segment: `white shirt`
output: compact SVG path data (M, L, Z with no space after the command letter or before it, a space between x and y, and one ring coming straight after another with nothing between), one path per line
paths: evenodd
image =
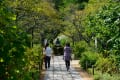
M47 47L45 51L47 57L48 56L52 56L52 52L53 52L51 48L49 47Z

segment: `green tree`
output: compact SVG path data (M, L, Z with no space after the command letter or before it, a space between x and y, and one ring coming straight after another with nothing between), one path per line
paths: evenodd
M120 3L119 3L113 1L109 2L109 4L105 5L104 5L100 8L99 8L97 12L89 14L86 19L86 34L88 34L88 36L91 36L91 41L93 38L97 38L98 44L97 42L98 46L98 51L102 54L106 61L107 60L111 59L109 66L112 65L111 68L111 69L115 69L113 71L111 70L110 69L109 73L116 72L117 72L118 67L117 67L119 63L120 59L119 57L120 47L119 42L120 44L120 26L119 28L120 23L119 19L120 17L120 13L119 15L120 9ZM102 63L99 65L98 66L100 70L100 66L105 64L103 63L102 65ZM114 65L110 64L113 63L114 63ZM107 72L108 67L106 70ZM110 57L113 56L115 57ZM102 61L101 59L100 61ZM98 61L97 65L98 63L99 63Z
M18 79L18 78L21 74L23 77L22 73L24 72L23 69L25 66L25 61L23 59L25 58L25 54L24 53L26 49L26 48L30 46L30 40L27 35L27 34L22 31L22 30L17 27L15 23L16 17L16 15L11 11L13 10L8 7L10 6L6 6L6 1L2 1L0 5L0 45L1 43L0 48L0 66L1 64L0 69L1 69L0 74L0 79L9 80L14 79Z

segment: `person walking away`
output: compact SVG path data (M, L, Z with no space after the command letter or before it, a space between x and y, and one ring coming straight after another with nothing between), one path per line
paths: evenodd
M51 57L53 52L51 46L50 48L49 43L47 43L45 47L45 69L50 68L50 63Z
M63 57L65 61L65 63L67 70L68 71L70 67L70 60L73 60L71 58L72 50L70 46L70 43L66 43L66 46L64 48L64 57Z

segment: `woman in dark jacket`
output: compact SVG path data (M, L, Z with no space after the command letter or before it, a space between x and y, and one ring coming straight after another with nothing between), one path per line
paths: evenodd
M70 62L71 58L72 50L70 46L70 43L66 43L66 46L64 48L64 57L65 63L67 70L68 71L70 67Z

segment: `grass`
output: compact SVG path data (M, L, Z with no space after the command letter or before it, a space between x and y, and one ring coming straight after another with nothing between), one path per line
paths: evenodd
M120 75L119 77L120 73L118 75L117 73L115 74L109 75L111 74L105 73L100 72L102 71L95 70L94 73L93 78L94 76L94 80L120 80ZM90 68L87 70L89 74L92 74L92 68Z

